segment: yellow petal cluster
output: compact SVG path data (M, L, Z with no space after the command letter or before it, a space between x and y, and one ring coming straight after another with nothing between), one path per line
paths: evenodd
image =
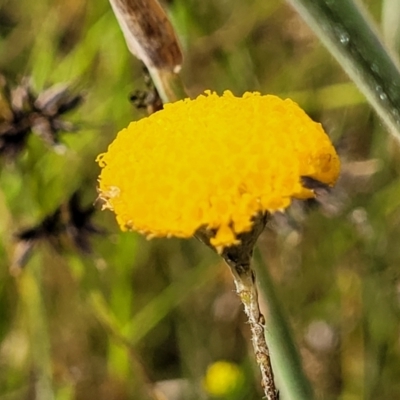
M106 207L115 211L120 228L136 230L152 237L174 236L190 238L200 226L215 230L216 234L212 241L213 246L222 247L237 243L236 235L251 229L253 216L260 212L282 210L290 204L292 198L311 198L315 194L301 185L301 176L311 177L328 185L333 185L338 177L340 165L338 157L328 137L319 124L312 121L298 105L289 99L283 100L275 96L249 92L238 98L227 90L222 96L209 92L192 100L188 99L165 105L164 109L131 124L120 132L106 153L100 155L97 160L102 169L99 179L99 191Z

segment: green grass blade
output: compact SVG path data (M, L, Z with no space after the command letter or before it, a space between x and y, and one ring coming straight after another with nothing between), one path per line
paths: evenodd
M25 270L18 278L19 293L24 317L24 324L27 329L29 337L32 361L32 368L33 372L36 376L35 391L34 397L43 400L55 400L55 395L53 389L52 364L52 359L50 338L48 332L48 323L45 305L45 299L42 292L43 278L43 266L40 259L36 258L31 264L29 269Z
M158 295L154 297L150 303L145 306L127 323L123 326L108 305L102 294L98 291L91 292L89 303L97 319L103 323L109 331L113 333L120 343L130 346L136 345L152 329L188 296L192 294L194 285L197 284L199 288L211 280L215 275L215 264L205 263L189 270L182 278L182 279L171 284ZM125 333L129 332L129 336Z
M259 282L260 291L267 304L268 310L266 320L266 338L270 348L273 367L278 383L279 390L283 399L292 400L309 400L313 399L313 391L303 371L299 354L288 325L287 319L280 303L273 283L268 271L268 267L264 262L259 249L256 249L254 256L254 266L256 270L256 275Z
M380 39L373 25L362 8L352 0L289 0L322 41L366 97L395 138L400 139L400 69L394 58Z

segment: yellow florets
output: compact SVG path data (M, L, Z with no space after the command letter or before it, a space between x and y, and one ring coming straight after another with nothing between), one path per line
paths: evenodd
M106 153L100 155L97 160L102 168L99 180L100 197L106 201L106 207L115 211L119 225L124 229L133 229L150 236L166 236L191 237L200 226L216 230L216 236L211 240L214 246L228 246L237 242L236 235L251 229L253 216L260 212L282 210L290 204L292 197L303 198L314 197L313 192L301 186L301 176L308 176L329 185L335 184L339 171L339 159L328 137L320 125L314 122L290 99L283 100L275 96L262 96L258 93L245 93L243 97L235 97L228 91L222 96L212 93L166 105L164 109L144 119L134 122L120 132Z

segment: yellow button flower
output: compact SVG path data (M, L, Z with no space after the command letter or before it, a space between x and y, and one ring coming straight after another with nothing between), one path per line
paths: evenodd
M231 395L236 391L240 389L244 383L245 379L244 374L238 365L227 361L217 361L210 365L207 370L203 383L207 393L214 397L225 397Z
M315 193L301 186L301 177L306 176L332 186L338 177L340 165L338 157L328 137L319 124L312 121L296 103L270 95L263 96L258 93L246 93L241 97L236 97L227 90L222 96L209 92L192 100L188 99L165 105L164 109L131 124L120 132L106 153L100 155L97 160L102 169L99 179L99 195L105 202L105 207L113 210L122 229L136 230L151 237L191 237L201 226L216 231L211 243L217 248L237 244L237 234L251 230L252 218L260 212L272 212L286 208L293 198L311 198Z

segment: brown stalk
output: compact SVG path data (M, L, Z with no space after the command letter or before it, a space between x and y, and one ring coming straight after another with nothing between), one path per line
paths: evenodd
M150 74L163 102L170 102L179 100L187 96L178 75L177 75L180 70L183 58L179 43L173 28L166 14L160 5L157 0L110 0L111 5L125 38L129 51L144 63Z

